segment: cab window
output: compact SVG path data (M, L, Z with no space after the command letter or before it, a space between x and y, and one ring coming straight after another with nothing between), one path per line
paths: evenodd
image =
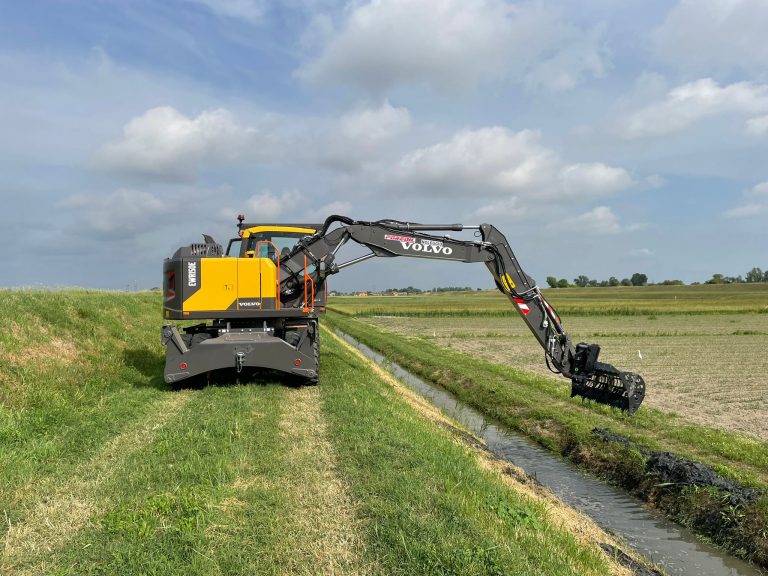
M299 239L307 235L300 233L274 232L265 231L254 234L249 237L248 250L253 250L257 258L271 258L276 261L275 247L279 255L284 255L294 247Z
M226 253L226 256L235 257L240 257L240 252L242 241L242 239L238 238L236 239L231 239L229 242Z

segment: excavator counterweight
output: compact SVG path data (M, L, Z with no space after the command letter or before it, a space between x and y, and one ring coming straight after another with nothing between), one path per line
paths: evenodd
M376 257L411 257L485 264L499 290L506 295L545 352L545 361L551 370L572 380L571 394L634 413L643 401L646 385L640 376L598 361L600 347L596 344L573 344L553 307L547 302L534 280L524 272L504 235L490 224L468 226L461 224L418 224L392 220L358 221L342 216L329 216L323 224L246 224L242 215L238 217L239 237L231 240L226 251L207 235L204 243L182 247L164 263L164 317L169 320L211 320L183 328L183 336L174 325L164 325L161 339L167 348L165 378L168 383L178 383L197 376L209 377L213 372L228 368L233 370L272 369L295 375L311 385L319 382L319 315L325 311L328 277L349 266ZM368 248L370 253L339 264L335 259L341 247L350 241ZM480 240L462 240L434 234L440 232L473 230Z

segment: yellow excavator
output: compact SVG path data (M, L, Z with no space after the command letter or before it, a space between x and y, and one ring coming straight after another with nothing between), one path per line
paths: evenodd
M238 236L229 241L226 250L206 234L203 242L179 248L163 265L164 316L166 320L202 320L181 329L169 322L162 327L162 341L166 348L165 381L176 385L193 378L207 378L224 370L275 370L296 376L309 385L318 384L320 368L318 319L325 311L328 277L350 266L375 257L411 257L485 264L500 291L506 295L543 349L546 363L551 370L572 380L571 394L634 413L643 401L646 386L641 376L598 361L600 345L584 343L573 344L553 307L547 302L534 280L524 272L504 235L491 224L418 224L393 220L357 221L343 216L331 215L321 224L268 224L246 223L243 214L238 216ZM368 248L368 253L341 263L336 261L340 248L350 241ZM468 231L475 231L476 240L459 240L439 233Z

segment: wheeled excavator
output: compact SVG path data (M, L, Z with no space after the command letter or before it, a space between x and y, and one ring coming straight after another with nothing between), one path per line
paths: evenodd
M418 224L394 220L358 221L339 215L330 216L321 224L247 224L242 214L238 216L238 236L229 241L226 250L206 234L203 242L179 248L163 265L164 319L204 321L181 328L167 322L162 329L162 341L166 348L165 381L177 386L192 378L207 378L222 370L275 370L295 376L308 385L318 384L320 369L318 319L325 311L329 277L350 266L377 257L410 257L486 264L499 291L506 295L543 349L545 361L550 370L572 380L571 394L634 413L645 397L645 384L641 375L617 370L614 366L598 361L599 344L573 343L554 308L548 303L533 279L524 272L504 235L491 224ZM350 241L369 249L367 254L337 263L339 250ZM455 239L446 233L473 230L476 240Z

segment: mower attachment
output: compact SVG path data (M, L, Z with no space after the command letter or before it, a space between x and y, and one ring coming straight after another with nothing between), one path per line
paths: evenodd
M645 383L640 375L630 372L622 372L609 364L597 362L600 347L596 344L579 343L576 348L576 363L572 377L572 384L571 397L577 396L615 407L632 414L640 407L645 395Z

